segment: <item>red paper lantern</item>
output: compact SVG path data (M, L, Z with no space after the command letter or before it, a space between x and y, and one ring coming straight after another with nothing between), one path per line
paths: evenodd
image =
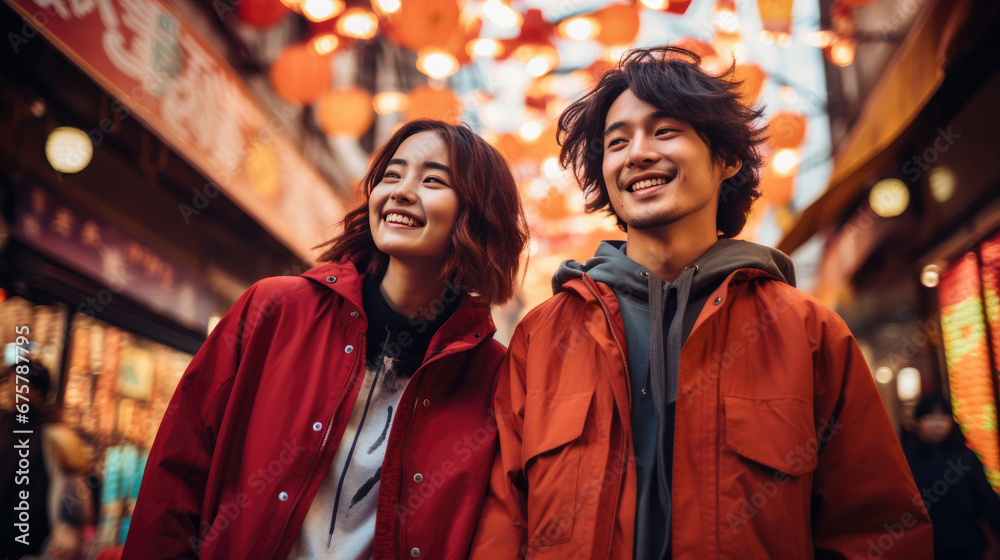
M428 86L421 86L409 91L409 102L406 113L406 119L411 120L419 118L431 118L454 124L459 122L462 109L460 100L451 89L439 89Z
M278 96L289 102L301 105L310 105L318 99L330 86L332 79L332 72L328 58L310 51L305 44L295 44L285 49L272 64L270 74L272 86Z
M236 3L236 10L237 14L241 20L250 25L258 28L265 29L271 27L283 19L291 11L279 0L241 0Z
M332 136L341 136L360 137L370 129L374 119L374 113L372 103L373 98L372 94L363 88L355 87L345 87L326 92L319 98L317 115L319 127L326 134Z

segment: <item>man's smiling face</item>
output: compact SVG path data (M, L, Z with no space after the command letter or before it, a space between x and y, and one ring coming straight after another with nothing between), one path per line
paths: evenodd
M603 172L609 198L616 214L632 229L645 229L680 223L715 232L720 183L735 173L739 167L728 167L712 156L711 149L691 126L664 113L654 106L636 97L631 90L626 90L610 105L605 122Z

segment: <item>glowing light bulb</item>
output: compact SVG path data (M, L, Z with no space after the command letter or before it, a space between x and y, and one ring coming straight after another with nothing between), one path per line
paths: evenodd
M517 12L499 0L486 0L482 5L482 14L491 22L502 27L520 27L523 22L522 16Z
M344 9L345 5L343 0L304 0L300 5L303 15L312 22L321 22L326 21L340 14Z
M381 115L387 115L399 112L405 109L407 105L408 99L406 93L396 92L380 92L374 96L373 105L376 112Z
M378 21L375 15L371 12L362 8L351 8L345 12L337 22L337 30L341 35L352 38L364 40L371 39L376 34L378 27Z
M468 54L475 56L494 58L498 56L502 49L500 42L494 39L486 38L472 40L467 47Z
M523 140L531 142L538 139L541 135L543 131L543 125L535 121L528 121L521 126L518 134Z
M659 10L663 9L669 5L669 0L641 0L641 3L648 8L655 10Z
M725 33L735 33L739 27L739 22L738 18L734 12L729 10L719 10L716 15L715 20L715 26Z
M576 40L584 40L591 39L599 33L600 27L596 21L587 17L574 17L560 23L557 27L557 31L562 35L568 38Z
M339 40L336 34L328 33L315 37L309 44L309 49L316 54L321 55L331 54L339 45Z
M54 129L49 135L45 144L45 151L46 157L53 169L65 174L70 174L80 172L90 163L93 153L93 144L88 135L82 130L72 127L64 126Z
M418 56L417 67L421 72L433 78L440 79L450 76L456 73L459 67L458 60L453 56L447 53L440 51L430 51Z
M773 157L773 170L775 174L780 177L788 177L793 173L800 162L800 157L798 151L794 149L786 149L778 150Z
M921 385L921 379L919 370L912 367L906 367L899 370L896 376L897 384L897 393L900 399L904 401L908 401L916 399L920 395Z
M905 183L898 179L891 178L882 180L875 184L869 193L869 203L872 209L877 215L887 218L898 216L904 212L908 206L910 196L909 191Z
M852 41L845 40L841 40L830 46L830 57L832 62L836 65L841 67L845 67L853 63L856 48Z
M371 3L373 9L380 14L391 14L397 12L401 7L401 0L372 0Z

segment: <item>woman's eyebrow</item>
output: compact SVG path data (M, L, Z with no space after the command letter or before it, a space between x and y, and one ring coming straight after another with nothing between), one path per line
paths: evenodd
M440 163L432 161L427 161L429 162L424 162L423 167L427 168L440 170L445 172L450 175L452 173L450 169L447 165Z

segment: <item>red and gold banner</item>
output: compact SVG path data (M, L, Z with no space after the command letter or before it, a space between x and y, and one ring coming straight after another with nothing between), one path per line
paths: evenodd
M968 441L969 447L975 451L986 468L988 477L993 487L1000 490L1000 443L998 439L996 406L987 328L977 254L970 252L954 263L940 278L938 293L946 362L955 417Z
M121 103L116 112L132 113L214 183L206 186L192 185L191 203L178 205L177 220L186 224L219 194L216 186L297 255L311 261L314 246L332 236L335 227L345 212L345 203L292 142L285 130L298 114L297 108L286 106L264 111L247 85L223 57L207 44L192 24L161 0L93 0L86 2L59 0L5 0L26 20L20 34L10 33L7 38L16 56L19 46L42 35ZM98 148L103 134L96 116L91 136Z
M993 351L993 366L995 370L1000 371L1000 232L991 239L983 242L980 248L981 264L981 271L983 286L984 307Z

